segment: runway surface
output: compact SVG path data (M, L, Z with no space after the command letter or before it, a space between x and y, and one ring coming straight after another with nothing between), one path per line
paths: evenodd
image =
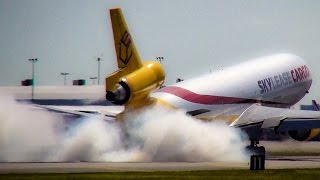
M249 169L249 163L227 162L199 162L195 163L183 162L162 162L140 163L122 163L100 162L82 162L62 163L0 163L0 174L15 173L67 173L110 172L138 171L184 171L207 170L239 169ZM281 156L277 157L275 156L267 158L266 163L266 169L276 169L299 168L320 168L320 156Z

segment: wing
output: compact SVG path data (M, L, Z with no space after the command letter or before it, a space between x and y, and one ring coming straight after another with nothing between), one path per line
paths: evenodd
M248 133L249 137L255 137L261 129L274 128L276 132L285 132L299 130L311 129L320 128L320 111L312 111L298 110L277 108L261 106L256 104L253 104L248 108L232 123L229 125L243 129Z
M268 107L253 104L242 113L238 119L231 124L231 126L240 127L244 127L253 124L262 123L262 128L267 128L276 127L280 128L277 130L281 131L296 130L298 124L300 129L313 128L320 128L320 112L316 111L296 110L291 109L287 109Z
M196 111L188 112L191 115L195 115L195 117L206 121L217 120L222 120L230 124L230 126L236 127L242 129L248 134L249 138L259 139L262 129L273 128L278 133L283 132L304 130L320 128L320 111L311 111L276 108L263 106L256 104L245 104L239 105L233 104L235 105L225 105L217 106L212 110L201 109Z
M102 116L107 120L114 120L116 117L116 115L123 111L124 106L43 106L35 105L36 107L59 113L74 115L79 116L88 116L86 117Z

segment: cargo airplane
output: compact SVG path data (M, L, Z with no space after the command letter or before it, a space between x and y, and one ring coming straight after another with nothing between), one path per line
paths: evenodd
M121 9L111 9L110 13L117 60L118 70L112 74L106 77L106 99L116 105L121 105L122 110L117 112L109 112L107 108L96 112L104 115L109 119L122 121L124 114L157 105L173 108L182 108L191 116L205 121L222 120L233 127L241 129L247 133L251 142L248 147L252 152L264 155L266 150L258 145L262 129L271 128L277 133L287 133L294 139L300 141L310 140L320 133L320 112L289 109L306 95L312 83L312 78L308 67L303 59L295 55L289 54L277 54L259 58L215 72L180 82L176 84L161 88L165 79L165 73L161 64L156 61L142 61L130 33L122 13ZM63 110L52 107L46 107L52 110L83 115L92 115L93 110Z

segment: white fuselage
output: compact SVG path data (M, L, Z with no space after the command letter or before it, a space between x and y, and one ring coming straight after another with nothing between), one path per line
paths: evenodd
M311 75L304 60L297 56L289 54L277 54L256 59L212 73L187 80L181 82L161 89L151 95L163 100L178 108L184 109L187 111L194 111L198 109L214 109L222 105L237 105L241 104L245 106L254 103L259 103L266 106L289 107L293 105L303 98L311 86L312 80Z

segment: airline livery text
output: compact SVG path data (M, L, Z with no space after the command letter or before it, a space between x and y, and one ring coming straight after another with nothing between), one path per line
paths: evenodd
M310 75L309 71L306 65L293 69L290 71L281 73L272 77L268 77L257 82L260 89L260 93L262 94L279 89L301 81L309 77Z

